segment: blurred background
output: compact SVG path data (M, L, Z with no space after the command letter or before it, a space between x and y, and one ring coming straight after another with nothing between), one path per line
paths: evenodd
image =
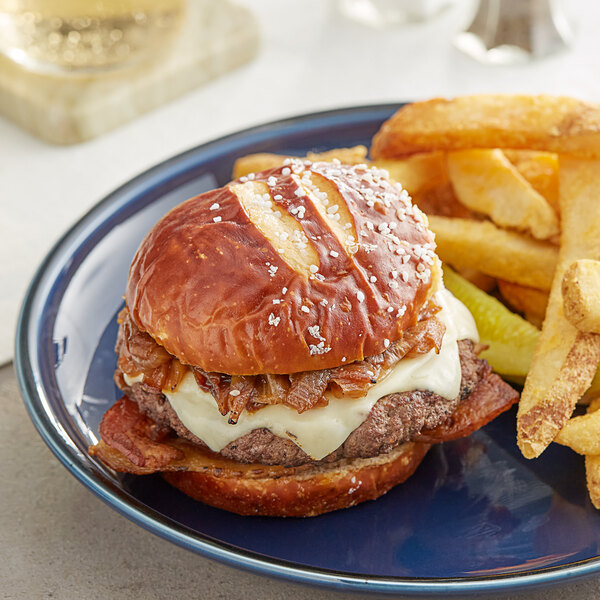
M560 94L593 101L600 100L600 42L597 31L600 18L600 3L589 0L554 2L547 0L124 0L0 0L0 365L12 361L16 316L27 286L41 260L66 229L111 191L146 169L174 155L215 138L254 125L299 114L341 107L487 92ZM159 555L165 548L174 553L174 569L183 575L196 558L151 537L149 543ZM92 520L100 528L106 519L116 531L124 522L96 500ZM7 597L42 597L43 585L29 595L26 581L13 577ZM233 591L232 582L246 580L227 567L218 567L221 590ZM283 584L250 579L270 597L283 597ZM72 490L77 485L48 453L49 468ZM22 408L14 409L13 427L34 436ZM45 562L42 575L56 587L63 575ZM0 389L16 394L16 384L5 368ZM128 533L144 545L149 535L126 523ZM15 514L17 495L4 498L8 509L0 519ZM67 531L92 544L93 534ZM7 448L8 430L5 425L0 443ZM40 506L36 517L42 525L46 514ZM24 539L20 557L31 550ZM204 560L202 569L218 569ZM47 542L40 552L52 551ZM34 561L47 555L33 553Z

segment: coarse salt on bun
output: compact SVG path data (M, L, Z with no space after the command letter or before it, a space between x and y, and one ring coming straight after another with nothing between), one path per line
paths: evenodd
M285 166L242 178L225 187L202 194L179 205L162 218L144 239L132 263L126 293L127 306L136 325L183 363L208 371L234 375L281 374L330 368L378 354L416 323L420 311L430 295L437 267L432 233L428 230L426 217L411 203L408 194L375 168L294 160Z

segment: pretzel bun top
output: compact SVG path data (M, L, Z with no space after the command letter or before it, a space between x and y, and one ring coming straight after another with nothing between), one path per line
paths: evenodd
M417 321L420 310L429 299L439 268L432 234L427 228L427 220L400 186L389 181L387 172L361 165L292 160L283 166L250 175L186 201L168 212L151 230L141 244L131 265L126 293L127 306L136 324L182 362L208 371L234 375L283 374L336 367L380 353Z

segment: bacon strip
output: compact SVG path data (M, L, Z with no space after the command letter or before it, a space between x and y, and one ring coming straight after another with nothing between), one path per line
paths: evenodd
M210 472L219 477L271 477L275 478L295 474L312 468L311 463L294 467L286 467L279 465L264 465L257 463L239 463L224 457L202 446L171 434L155 442L150 431L147 441L155 444L152 448L148 443L140 447L144 456L141 461L139 454L122 450L115 438L122 434L137 436L145 429L149 420L139 409L137 404L123 396L106 412L101 425L101 440L89 449L90 454L100 459L103 463L119 472L138 474L151 474L156 472L185 471Z
M151 419L139 412L137 403L124 397L106 412L98 430L105 443L118 450L137 466L155 470L160 470L172 461L182 457L181 451L162 443L171 430L162 429Z
M491 368L488 364L486 374L471 394L459 404L456 410L451 414L447 420L435 428L421 431L414 439L414 441L430 443L437 443L465 437L492 421L495 417L507 410L519 400L519 393L507 384L497 375L491 372Z

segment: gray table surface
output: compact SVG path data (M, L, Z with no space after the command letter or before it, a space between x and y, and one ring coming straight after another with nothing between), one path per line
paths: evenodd
M12 365L0 367L0 400L3 412L0 424L0 599L25 599L52 598L58 600L104 598L111 600L147 598L156 599L238 599L259 598L263 600L288 599L307 600L359 598L358 594L346 594L288 583L255 575L210 561L156 537L130 522L103 503L71 476L46 447L29 420L21 398ZM500 596L505 598L586 600L600 598L599 577L531 592Z

